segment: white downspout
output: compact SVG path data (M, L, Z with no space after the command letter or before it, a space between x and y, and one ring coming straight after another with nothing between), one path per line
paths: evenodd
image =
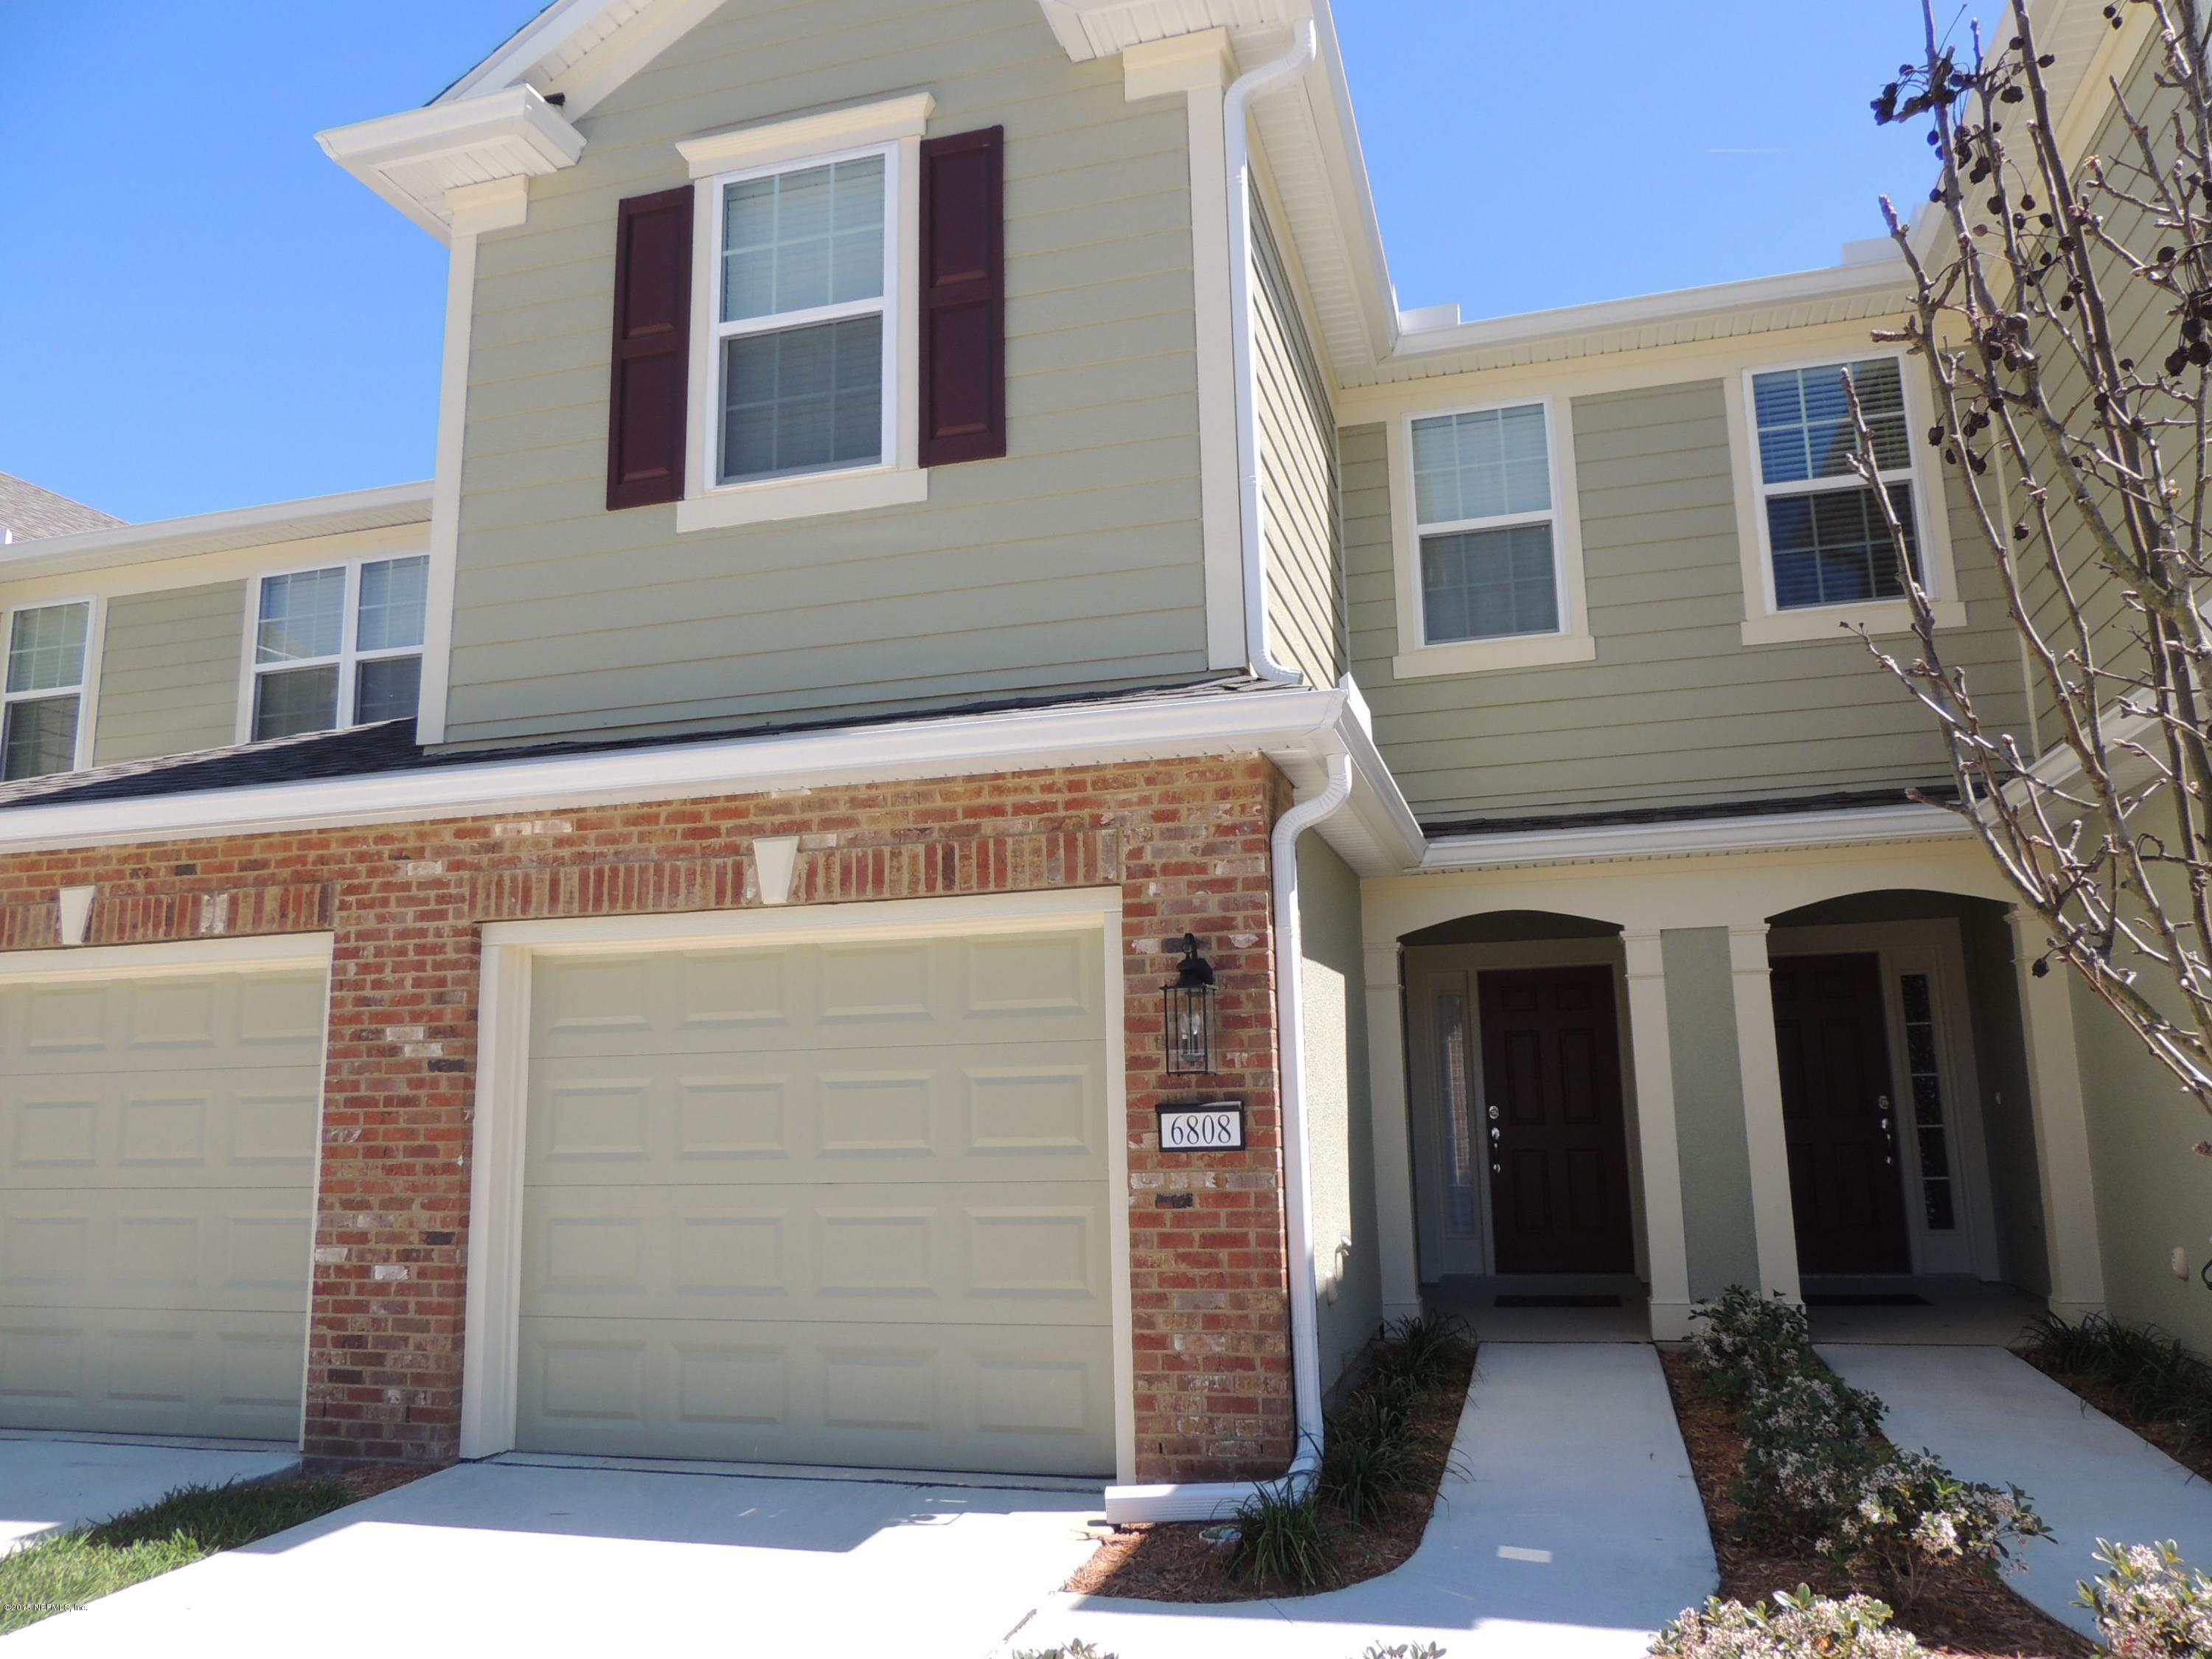
M1247 117L1253 100L1305 70L1317 57L1317 27L1310 18L1297 27L1289 52L1242 75L1228 88L1224 104L1224 147L1228 178L1231 337L1240 480L1239 512L1247 659L1255 677L1277 684L1304 684L1304 675L1275 661L1270 653L1266 619L1265 558L1252 306L1252 184Z
M1300 834L1335 812L1350 796L1352 757L1339 752L1328 761L1328 783L1319 793L1295 803L1276 823L1271 839L1279 1121L1281 1124L1296 1451L1286 1474L1274 1480L1109 1486L1104 1493L1109 1522L1218 1520L1227 1516L1261 1487L1303 1493L1320 1470L1323 1434L1318 1332L1319 1284L1313 1234L1310 1144L1306 1109L1302 939L1296 851Z

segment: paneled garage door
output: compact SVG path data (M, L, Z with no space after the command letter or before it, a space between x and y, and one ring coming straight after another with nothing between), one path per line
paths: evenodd
M0 985L0 1428L153 1432L296 1441L300 1430L319 1105L324 975L317 969Z
M1097 932L538 959L532 969L517 1443L524 1449L899 1468L1110 1475L1115 1467L1102 948Z

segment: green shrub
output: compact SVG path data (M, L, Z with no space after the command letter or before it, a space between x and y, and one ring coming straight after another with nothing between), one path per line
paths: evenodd
M2140 1419L2173 1421L2199 1443L2212 1443L2212 1365L2170 1334L2154 1326L2126 1324L2094 1313L2072 1324L2051 1314L2039 1316L2025 1332L2024 1351L2062 1375L2107 1388L2118 1395L2124 1411Z
M1857 1499L1817 1541L1816 1548L1848 1569L1867 1568L1904 1604L1910 1605L1926 1586L1929 1574L1948 1564L1963 1563L1993 1579L2015 1560L2021 1540L2047 1534L2048 1529L2018 1486L1998 1487L1962 1480L1925 1451L1895 1454L1863 1477Z
M1334 1420L1323 1456L1320 1489L1322 1498L1356 1524L1373 1520L1413 1483L1415 1469L1405 1409L1380 1395L1367 1393L1354 1396Z
M1802 1584L1796 1593L1776 1592L1774 1607L1748 1607L1734 1601L1709 1600L1701 1610L1686 1611L1662 1631L1648 1651L1662 1659L1920 1659L1925 1651L1911 1633L1887 1629L1892 1610L1881 1601L1858 1595L1840 1600L1816 1596Z
M2171 1540L2155 1547L2118 1546L2100 1539L2095 1558L2107 1570L2094 1579L2079 1584L2079 1600L2094 1613L2106 1652L2112 1659L2191 1659L2212 1652L2212 1578L2185 1566Z
M1747 1287L1734 1285L1714 1301L1693 1310L1690 1318L1704 1327L1687 1344L1691 1358L1714 1391L1732 1408L1741 1410L1756 1388L1787 1376L1820 1370L1803 1310L1779 1299L1765 1298Z
M1378 1643L1371 1643L1364 1651L1361 1659L1444 1659L1446 1650L1440 1644L1431 1642L1423 1644L1401 1643L1385 1646Z
M1333 1581L1336 1569L1317 1491L1310 1487L1300 1494L1289 1481L1259 1487L1234 1513L1238 1534L1230 1553L1231 1571L1240 1577L1302 1590L1317 1589Z
M1118 1656L1101 1651L1096 1645L1084 1639L1072 1639L1063 1646L1043 1650L1018 1650L1011 1656L1011 1659L1118 1659Z
M1379 1393L1399 1391L1408 1397L1446 1383L1467 1361L1472 1345L1471 1334L1462 1322L1446 1316L1425 1315L1406 1318L1385 1326L1370 1356L1367 1389Z
M1850 1387L1823 1369L1755 1381L1738 1420L1747 1447L1733 1493L1741 1510L1745 1534L1769 1541L1822 1536L1859 1503L1864 1480L1878 1462L1874 1443L1884 1407L1875 1395Z

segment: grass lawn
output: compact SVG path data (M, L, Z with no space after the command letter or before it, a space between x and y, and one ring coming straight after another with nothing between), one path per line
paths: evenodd
M0 1558L0 1633L11 1632L177 1568L294 1527L356 1501L359 1494L338 1480L296 1478L261 1483L180 1488L157 1502L100 1524L40 1535Z

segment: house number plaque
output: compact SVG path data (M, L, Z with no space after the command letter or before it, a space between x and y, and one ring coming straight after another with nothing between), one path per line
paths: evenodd
M1240 1102L1224 1101L1158 1107L1158 1146L1161 1152L1195 1152L1239 1150L1246 1146L1243 1103Z

